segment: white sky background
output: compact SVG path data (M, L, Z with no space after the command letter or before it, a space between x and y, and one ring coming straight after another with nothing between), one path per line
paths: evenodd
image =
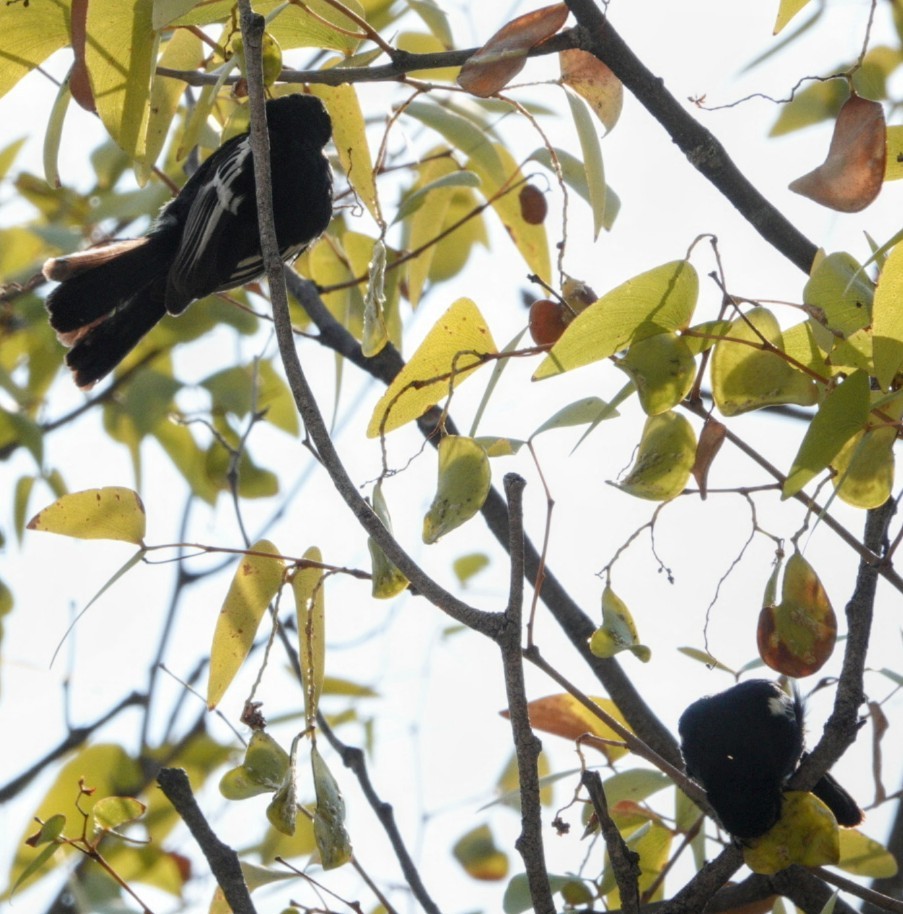
M421 599L374 605L361 583L334 581L328 588L328 671L376 686L382 696L359 710L376 718L372 776L420 861L426 885L444 911L499 910L500 886L482 886L465 877L448 851L455 839L488 817L503 847L512 847L519 819L509 811L479 812L510 754L510 732L497 713L505 704L497 651L469 632L442 638L443 619ZM174 577L168 567L139 567L91 609L52 670L48 661L70 618L127 558L128 548L30 534L21 552L12 540L10 496L2 524L8 540L1 573L18 598L5 635L0 722L8 749L0 755L1 784L58 741L64 729L59 685L70 671L73 722L89 722L132 688L142 688ZM716 233L731 292L754 298L799 300L805 277L765 243L687 162L658 125L628 94L621 121L603 143L606 177L623 202L614 230L593 243L589 215L579 198L572 201L566 269L602 293L643 270L682 256L699 233ZM863 2L833 2L822 24L775 59L740 77L739 69L770 45L776 3L619 1L608 8L618 32L678 99L706 95L709 105L725 104L754 91L783 98L801 75L826 73L858 54L869 9ZM677 579L669 585L642 535L614 570L613 587L631 608L654 660L645 667L628 655L622 664L673 731L682 708L699 695L728 687L730 680L676 653L677 645L701 646L704 615L717 583L748 537L748 510L739 496L714 495L701 507L695 498L680 499L663 511L656 536L659 553ZM633 402L571 455L579 430L540 437L537 450L556 500L549 564L588 613L597 618L602 584L595 574L654 508L604 485L628 465L643 419ZM862 260L868 253L863 230L881 242L899 229L901 187L887 184L877 202L860 215L837 215L787 191L787 183L823 160L831 132L827 124L772 141L765 138L779 107L760 99L717 113L696 112L757 187L801 230L827 251L846 249ZM335 562L368 567L365 539L349 533L353 522L298 442L259 426L250 444L260 463L282 469L287 484L310 471L313 485L303 489L289 518L267 533L285 553L299 554L314 542ZM430 550L418 547L422 514L430 499L435 464L429 451L386 487L396 532L442 582L454 588L451 561L475 549L487 549L494 561L463 595L483 608L503 609L508 568L477 519ZM431 294L414 319L407 353L459 294L474 298L501 346L527 319L520 300L527 270L497 230L491 252L477 251L463 277ZM524 438L563 405L584 395L613 396L624 376L605 363L527 388L532 362L512 365L479 430ZM774 548L759 536L711 613L710 649L735 668L755 656L754 628ZM102 430L97 416L48 440L47 466L64 468L69 489L134 482L125 450L95 445ZM166 663L186 675L208 643L227 579L194 588L184 601ZM175 541L185 498L180 480L152 445L144 448L148 543ZM348 773L327 755L347 794L350 830L362 863L380 883L398 878L386 844ZM357 432L381 391L358 388L348 369L339 412L353 430L338 440L354 478L363 483L378 475L378 450L361 444ZM802 541L840 616L854 580L856 557L823 525ZM34 78L0 101L0 147L26 131L40 135L54 90ZM193 346L177 356L180 376L196 380L259 351L263 337L235 345L215 333L208 346ZM785 469L802 431L788 421L764 414L731 421ZM509 18L534 4L460 4L453 31L460 46L478 44ZM869 664L900 670L899 595L879 586L877 629ZM249 840L246 823L262 813L266 802L248 801L235 817L212 785L200 800L223 839L239 846ZM192 514L190 540L232 546L241 542L230 503L224 496L213 513L198 506ZM588 693L600 692L540 607L537 636L544 653ZM46 779L0 813L0 868L5 869L25 820L50 782ZM545 514L544 494L528 456L492 464L496 481L513 468L527 476L528 533L540 543ZM63 178L77 182L94 141L90 120L73 116L64 138ZM836 769L864 805L871 801L869 730ZM571 837L545 836L553 871L575 870L587 851L574 815ZM300 352L328 416L334 387L333 359L304 343ZM801 512L769 496L758 500L760 525L788 539L798 528ZM578 149L561 90L550 87L523 93L563 112L560 120L543 122L558 144ZM715 487L763 481L725 445L709 484ZM716 266L705 244L693 256L701 277L700 319L713 315L721 296L706 275ZM487 381L478 376L456 393L454 415L465 431ZM288 679L274 675L262 688L271 715L290 706ZM418 450L416 435L399 432L389 438L390 463L402 467ZM58 416L82 400L67 378L59 379L49 412ZM510 118L503 129L524 156L538 145L536 136ZM3 492L32 467L30 456L17 455L0 469ZM395 87L367 87L364 105L372 115L395 98ZM576 766L568 743L545 737L556 770ZM137 740L137 713L103 735L111 739ZM245 519L252 537L271 513L265 505L248 504ZM236 682L221 707L235 721L245 692ZM555 685L527 670L530 698L555 692ZM885 756L885 785L893 792L900 784L899 758ZM812 701L813 742L829 705L827 692ZM554 61L530 63L522 79L555 77ZM883 840L889 817L879 811L866 822L866 832ZM873 46L890 33L889 10L878 9ZM32 145L18 165L40 174L40 145ZM858 537L865 515L833 505ZM555 243L558 191L552 186L547 230ZM41 890L14 903L13 910L41 910ZM866 682L873 698L884 698L892 689L876 675ZM274 911L290 896L281 890L259 906ZM222 741L232 737L215 719L210 730ZM556 790L556 805L567 802L569 784ZM39 487L32 510L52 499ZM359 744L363 736L349 728L339 735ZM902 703L896 698L885 709L893 720ZM158 914L169 904L148 893ZM187 835L176 849L194 854ZM177 688L163 683L168 702ZM823 673L840 669L836 656ZM522 868L512 851L512 874Z

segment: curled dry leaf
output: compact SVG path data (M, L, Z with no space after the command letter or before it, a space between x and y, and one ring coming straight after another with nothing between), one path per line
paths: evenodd
M841 212L858 212L870 204L877 196L884 180L886 161L886 127L882 104L863 98L854 93L843 105L838 115L826 160L814 170L792 182L788 188L822 205Z
M724 441L727 430L723 424L710 417L706 421L700 434L697 444L695 461L692 469L692 473L699 487L701 499L705 499L707 494L707 482L709 470Z
M619 118L623 104L623 87L621 82L607 66L591 53L578 49L570 49L560 53L559 58L561 73L561 82L571 88L586 101L609 133Z
M458 85L478 97L489 97L502 89L523 68L528 52L541 42L551 37L562 27L568 16L568 7L563 2L538 9L512 20L490 38L464 65L457 79Z

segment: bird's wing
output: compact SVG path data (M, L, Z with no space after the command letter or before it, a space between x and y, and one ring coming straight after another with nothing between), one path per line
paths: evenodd
M234 231L239 210L252 194L253 172L246 162L251 153L249 138L245 135L232 145L222 147L212 158L216 157L190 204L177 256L170 270L167 287L166 308L171 313L180 313L191 301L229 285L233 265L223 268L228 261L228 253L233 247L230 229Z

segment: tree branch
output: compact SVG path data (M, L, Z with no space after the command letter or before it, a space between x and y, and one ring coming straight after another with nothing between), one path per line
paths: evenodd
M615 31L593 0L565 0L583 30L580 46L606 64L647 110L662 125L676 145L683 151L688 161L724 195L765 240L808 275L817 251L817 246L807 238L763 196L738 168L716 137L691 117L665 87L663 81L651 73Z
M183 769L165 768L158 773L158 784L189 829L199 846L213 874L234 914L256 914L240 865L238 856L232 848L220 841L207 822L193 795L187 774Z

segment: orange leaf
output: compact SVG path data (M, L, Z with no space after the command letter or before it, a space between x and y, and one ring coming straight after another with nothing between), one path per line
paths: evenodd
M621 82L606 65L591 53L578 49L562 51L559 55L562 83L570 87L586 101L608 132L613 128L621 113L623 102L623 87Z
M567 18L569 11L565 3L560 3L530 12L509 22L490 38L488 42L466 61L456 81L462 88L480 97L489 97L501 90L523 68L528 52L538 44L555 34L563 25Z
M826 160L814 170L792 182L788 188L822 205L841 212L857 212L865 208L877 197L884 179L886 160L886 128L882 104L863 98L854 93L843 105L838 115Z
M785 675L798 678L813 674L821 668L833 652L837 631L837 620L829 599L815 571L799 552L795 552L788 561L784 573L781 604L767 605L761 610L757 631L757 639L760 656L769 667Z

